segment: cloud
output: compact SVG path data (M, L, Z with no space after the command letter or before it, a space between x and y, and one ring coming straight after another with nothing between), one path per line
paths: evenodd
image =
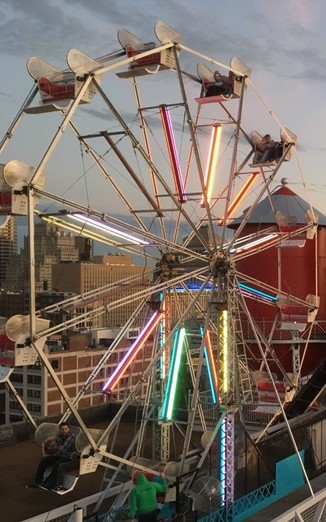
M112 46L112 42L115 37L108 28L112 27L111 17L112 9L106 9L101 18L94 16L93 6L103 2L91 3L92 9L86 10L82 2L69 2L69 6L63 1L44 0L40 2L36 0L25 2L18 0L3 0L0 7L1 18L0 29L0 35L1 53L20 56L24 53L28 57L35 54L43 57L48 60L64 60L66 53L70 48L79 47L89 52L103 50L103 41L108 49Z

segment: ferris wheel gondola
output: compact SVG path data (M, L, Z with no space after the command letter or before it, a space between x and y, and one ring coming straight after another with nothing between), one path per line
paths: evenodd
M118 77L125 78L136 77L150 74L154 74L161 70L174 68L175 64L174 50L172 46L160 49L160 47L172 42L175 44L182 42L182 36L168 25L160 20L155 25L155 33L160 43L159 47L156 52L156 42L145 43L126 29L119 29L117 36L118 40L129 58L133 58L129 65L128 71L118 73ZM146 51L152 51L149 53Z

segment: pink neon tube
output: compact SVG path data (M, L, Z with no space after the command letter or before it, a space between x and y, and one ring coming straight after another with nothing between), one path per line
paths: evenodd
M108 392L112 391L115 387L119 380L122 376L131 363L135 358L140 349L146 341L162 317L163 312L155 312L142 331L138 337L129 349L112 374L105 384L102 390Z
M178 156L173 130L172 124L169 111L166 105L160 105L160 113L165 136L170 159L170 162L175 184L176 189L178 197L180 203L185 203L187 199L185 194L185 190L181 170L181 168Z

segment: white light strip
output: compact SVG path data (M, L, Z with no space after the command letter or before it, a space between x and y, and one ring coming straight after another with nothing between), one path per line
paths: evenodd
M86 217L80 214L68 214L67 217L69 217L85 224L89 224L91 226L100 230L105 231L115 236L129 241L134 244L148 246L150 243L144 240L135 237L130 235L125 232L116 229L106 224L97 221L89 217Z
M230 253L240 252L244 250L250 249L256 246L271 240L277 237L280 234L274 233L271 234L267 235L254 240L242 246L235 246L232 250L231 248Z

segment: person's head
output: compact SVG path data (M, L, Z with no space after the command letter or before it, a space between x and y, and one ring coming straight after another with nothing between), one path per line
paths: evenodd
M160 473L164 473L166 465L164 464L166 463L161 462L158 467L158 472Z
M263 139L266 143L267 142L271 140L271 136L270 134L265 134L267 135L264 135Z
M140 471L135 471L133 475L133 482L136 486L137 485L143 484L147 482L147 479L144 473Z
M62 421L59 425L60 434L62 435L66 435L70 432L70 428L68 424L69 423L63 422Z
M133 483L136 484L137 479L139 475L141 472L137 470L137 471L134 472L132 476Z

